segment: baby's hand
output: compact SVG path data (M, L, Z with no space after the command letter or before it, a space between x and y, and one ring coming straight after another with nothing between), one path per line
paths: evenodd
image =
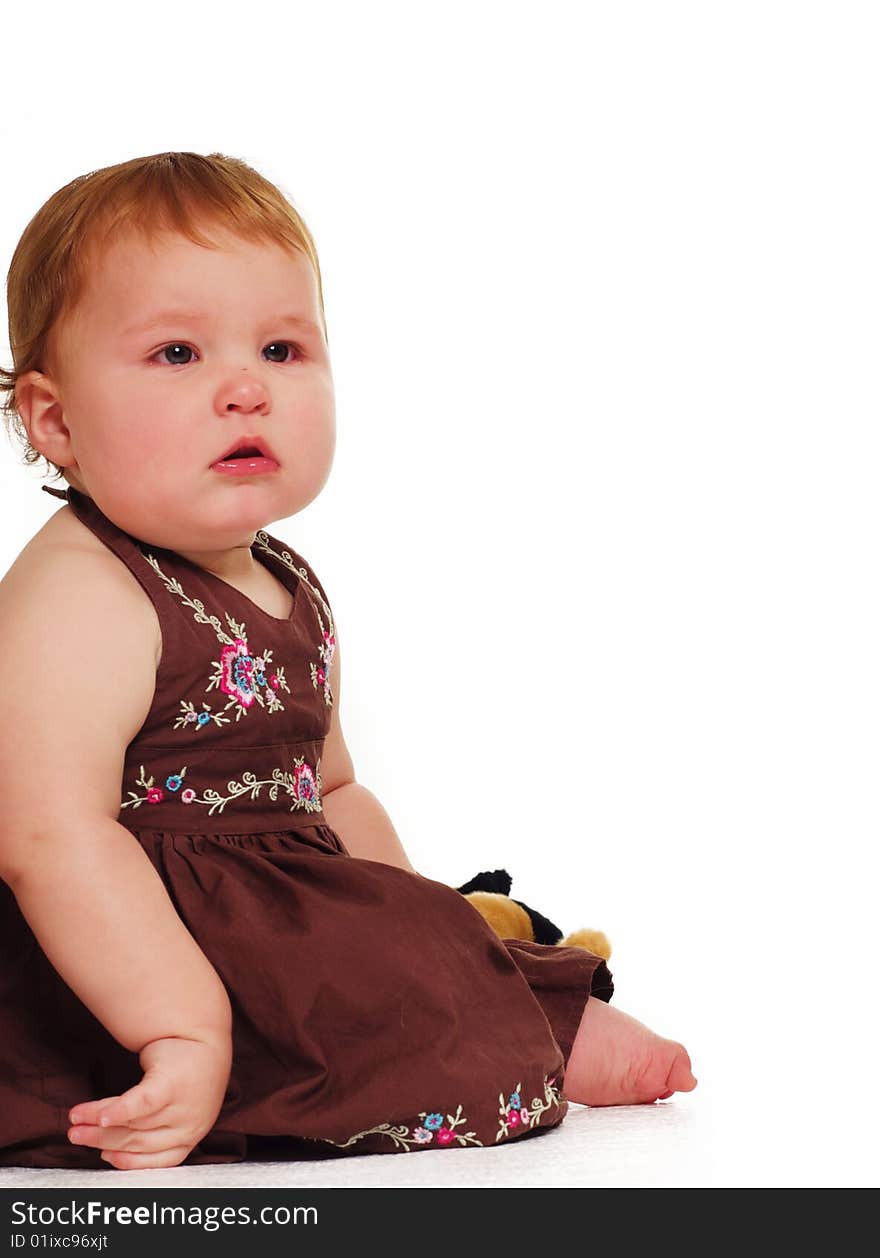
M141 1081L121 1096L77 1104L68 1112L72 1125L67 1134L70 1142L103 1149L101 1157L119 1170L178 1166L214 1124L221 1107L229 1077L232 1055L231 1036L219 1034L201 1039L165 1038L148 1043L138 1057L145 1074Z

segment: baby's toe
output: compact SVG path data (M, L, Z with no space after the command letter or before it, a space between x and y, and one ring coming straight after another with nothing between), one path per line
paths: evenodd
M667 1096L676 1091L683 1092L691 1091L696 1087L697 1081L692 1072L690 1059L683 1046L678 1045L667 1076Z

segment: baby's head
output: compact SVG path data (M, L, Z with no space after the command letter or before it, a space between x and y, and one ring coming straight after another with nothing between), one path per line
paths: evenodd
M156 545L197 550L236 545L244 535L304 508L320 491L329 473L335 442L335 414L319 263L311 233L278 188L242 161L218 154L164 153L125 162L75 179L52 196L29 223L13 255L7 286L12 371L0 370L0 389L8 394L1 409L29 464L43 460L94 501L118 526ZM277 465L239 463L245 472L216 470L216 462L239 446L256 446Z

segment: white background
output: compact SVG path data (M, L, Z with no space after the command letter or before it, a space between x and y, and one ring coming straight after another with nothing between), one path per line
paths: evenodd
M343 670L340 714L359 777L385 804L417 869L453 885L500 865L511 870L514 893L568 930L593 924L611 935L619 1006L689 1046L701 1087L686 1099L706 1148L704 1183L875 1184L878 627L877 564L878 100L876 7L858 3L543 3L329 3L282 6L43 6L4 16L3 190L0 239L4 270L26 222L56 188L88 170L168 148L244 157L283 188L313 229L321 260L338 406L338 454L328 487L301 516L269 526L314 564L336 612ZM6 440L0 440L1 572L57 507ZM34 660L4 661L5 685L25 685Z

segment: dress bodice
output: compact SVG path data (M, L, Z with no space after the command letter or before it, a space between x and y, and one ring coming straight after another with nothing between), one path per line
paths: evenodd
M119 821L133 831L142 828L204 833L254 833L304 824L322 824L320 758L329 727L333 698L329 682L335 639L333 616L322 586L304 559L265 531L256 533L252 555L283 583L294 599L288 618L272 616L227 582L170 550L140 542L110 521L89 497L70 487L65 496L76 515L128 567L152 601L161 627L162 649L152 704L140 730L126 750Z

